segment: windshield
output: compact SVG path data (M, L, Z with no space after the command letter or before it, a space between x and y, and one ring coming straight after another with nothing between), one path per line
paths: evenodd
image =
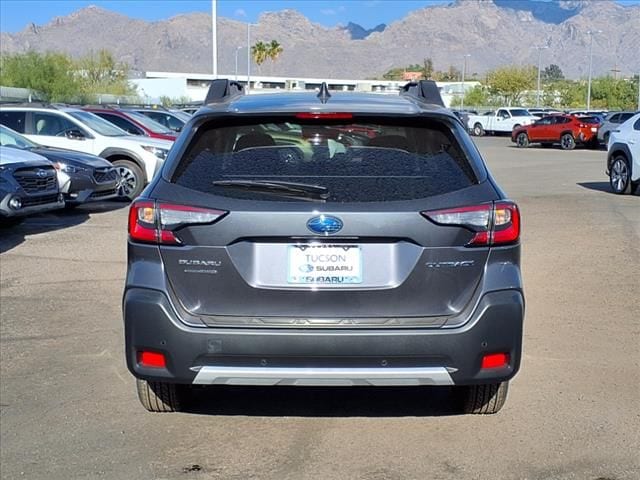
M105 120L90 112L82 111L67 111L70 115L85 125L99 134L105 136L113 137L128 136L128 133Z
M186 123L190 120L191 116L191 115L179 110L170 110L171 114L173 115L180 120L181 120L185 123Z
M40 146L17 133L6 127L0 124L0 146L10 146L16 148L25 149L29 149L34 148Z
M282 185L277 188L264 182L287 184L290 190L304 184L304 188L322 189L328 202L383 202L393 200L413 200L446 193L465 188L477 182L469 162L452 129L443 122L425 119L418 126L398 120L374 118L363 118L351 123L324 121L292 121L287 117L286 121L246 124L239 120L226 119L223 126L216 126L211 122L200 129L177 167L172 181L184 187L217 195L245 199L268 201L283 201L283 195L274 195L278 191L287 193ZM297 201L294 197L286 201Z
M175 132L170 130L163 125L140 113L131 111L127 111L126 114L149 130L155 133L164 134L175 135Z
M523 109L511 109L510 112L512 116L531 116L531 115L527 110Z

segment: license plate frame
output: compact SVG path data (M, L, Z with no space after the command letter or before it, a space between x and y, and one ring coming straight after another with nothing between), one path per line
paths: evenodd
M347 244L306 244L304 245L289 245L287 255L287 283L291 285L312 286L329 286L342 285L349 286L358 285L363 282L363 271L362 250L359 245Z

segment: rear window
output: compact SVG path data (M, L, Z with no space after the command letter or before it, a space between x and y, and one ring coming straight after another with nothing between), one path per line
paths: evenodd
M579 119L582 123L591 124L597 124L601 123L600 119L596 117L588 117L584 116L586 117L579 117Z
M0 124L4 125L19 133L25 133L25 121L26 113L17 111L0 111Z
M390 120L383 122L362 118L349 123L344 121L284 119L280 118L258 124L233 124L234 120L224 119L219 129L211 122L201 127L193 139L176 169L172 181L184 187L221 196L268 201L304 201L305 199L285 197L280 193L215 185L214 182L291 182L324 187L327 192L325 200L331 202L374 202L418 199L460 190L477 182L471 166L453 131L444 122L428 119L412 120L411 124Z

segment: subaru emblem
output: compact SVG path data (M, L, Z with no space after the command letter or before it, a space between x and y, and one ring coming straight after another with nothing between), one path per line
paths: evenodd
M343 222L339 218L331 216L324 215L320 215L310 219L307 223L307 228L312 232L318 234L328 235L336 233L340 231L343 226Z

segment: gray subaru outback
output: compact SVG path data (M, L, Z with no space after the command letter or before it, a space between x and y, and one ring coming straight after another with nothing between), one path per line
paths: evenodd
M185 126L162 170L129 209L128 274L123 299L127 365L136 379L140 401L147 410L157 412L180 411L195 385L315 386L448 386L466 413L496 413L506 401L508 383L520 366L524 305L520 265L520 217L518 209L498 187L460 121L444 107L434 82L409 83L398 95L329 92L324 84L320 92L243 95L241 85L225 80L214 80L204 105Z

